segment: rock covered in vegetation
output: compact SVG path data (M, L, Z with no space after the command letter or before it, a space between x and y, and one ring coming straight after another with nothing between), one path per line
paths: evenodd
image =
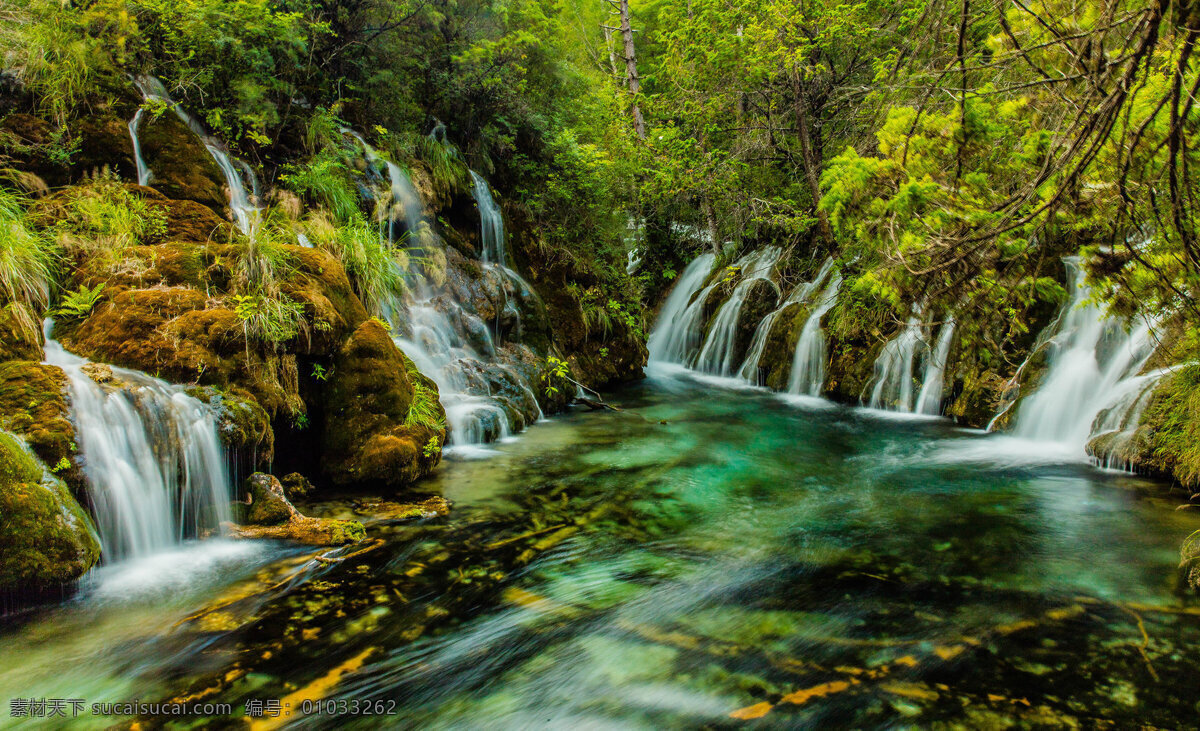
M40 361L44 356L43 347L44 339L34 314L24 304L11 302L0 308L0 362L16 360Z
M222 526L229 537L244 539L274 539L294 541L311 545L334 546L358 542L365 539L365 529L359 521L305 517L289 501L279 480L270 474L256 473L248 478L246 484L250 499L250 507L247 519L249 525L226 525Z
M46 473L33 455L11 434L0 432L0 555L0 592L35 593L60 587L80 577L97 562L100 552L99 538L85 511L72 496L64 483Z
M0 364L0 427L20 435L40 459L71 486L76 495L82 495L85 482L82 473L75 460L77 449L75 427L71 421L66 376L59 367L29 361L12 361Z
M381 322L373 319L362 323L338 353L333 374L328 383L326 426L323 439L323 468L327 477L336 484L375 483L393 487L404 485L431 471L440 461L442 445L446 437L444 412L438 400L436 384L418 372L409 359L398 349Z

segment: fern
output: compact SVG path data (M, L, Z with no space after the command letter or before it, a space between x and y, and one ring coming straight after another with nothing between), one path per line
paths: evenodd
M57 316L66 319L80 319L88 317L100 300L105 284L100 282L93 289L83 285L76 291L66 294L55 312Z

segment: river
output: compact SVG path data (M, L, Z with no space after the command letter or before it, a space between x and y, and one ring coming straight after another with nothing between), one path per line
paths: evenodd
M253 728L541 728L668 728L727 725L896 727L1119 726L1189 727L1198 717L1200 605L1180 588L1177 552L1197 523L1161 483L1092 467L1032 442L958 428L945 420L853 409L658 369L649 380L609 396L624 412L579 412L536 425L486 459L451 460L418 488L453 501L449 517L392 522L382 496L341 496L301 505L307 513L363 519L371 542L333 550L209 540L101 568L65 603L7 617L0 639L0 697L83 699L88 705L75 719L4 718L3 726L104 728L130 717L91 715L90 703L114 701L230 703L232 714L205 719L142 714L146 726L225 728L261 705L277 715L251 718Z

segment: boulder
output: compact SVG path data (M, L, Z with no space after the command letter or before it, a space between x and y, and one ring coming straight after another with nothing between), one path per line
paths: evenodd
M396 346L380 321L371 319L359 326L338 353L326 393L326 423L323 438L323 468L327 477L335 484L374 483L390 487L406 485L427 474L439 463L445 438L445 415L438 400L436 385L418 371L412 363Z
M58 588L80 577L96 563L100 554L99 538L86 513L61 480L49 475L13 434L0 433L0 525L0 591L21 594L34 594Z
M76 495L82 496L85 484L84 477L75 459L77 451L74 426L71 421L66 376L59 367L30 361L11 361L0 364L0 428L19 434L39 458L53 469L55 474L66 481Z
M365 528L357 521L305 517L287 500L282 483L273 476L265 473L254 473L246 481L250 504L247 520L249 525L224 524L223 529L228 536L241 539L260 539L264 538L295 541L311 545L326 545L335 546L365 540Z
M154 118L147 114L141 125L139 137L144 159L152 174L150 185L171 198L193 201L223 213L228 203L223 174L200 139L173 113L165 112Z

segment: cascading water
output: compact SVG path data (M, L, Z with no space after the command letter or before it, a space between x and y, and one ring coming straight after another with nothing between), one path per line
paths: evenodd
M234 498L214 415L208 407L184 393L183 389L136 371L95 365L70 353L50 337L52 323L47 320L46 363L60 367L67 375L72 409L92 505L107 561L147 555L219 526L221 522L231 520L230 501ZM107 382L100 384L88 371Z
M778 290L771 276L782 251L776 247L768 247L747 255L736 263L742 277L731 293L729 298L717 311L709 328L708 335L693 366L698 370L717 375L728 376L733 374L737 328L741 313L748 296L757 282L766 281Z
M942 325L935 350L927 362L921 389L916 401L916 412L925 415L937 416L941 414L943 388L945 371L956 325L954 317L949 317Z
M252 236L260 219L261 211L253 203L246 187L246 180L250 181L251 189L257 199L258 181L251 168L244 161L234 161L221 142L207 132L202 124L173 100L161 82L153 77L145 76L137 78L133 81L145 100L163 103L169 106L180 120L198 137L224 175L230 196L229 204L237 227L244 234ZM136 123L140 122L141 109L130 124L136 159L141 160L140 144L136 132ZM143 162L138 165L139 182L141 182ZM151 172L146 167L147 181ZM239 166L243 173L238 173Z
M1143 322L1128 330L1119 319L1108 317L1105 308L1090 301L1091 292L1084 282L1084 272L1077 258L1066 259L1070 283L1070 298L1053 327L1048 368L1036 390L1020 402L1015 420L1014 435L1027 439L1058 443L1083 452L1093 432L1093 426L1101 412L1120 402L1133 392L1152 387L1155 380L1140 373L1157 345L1153 324ZM1117 427L1128 428L1128 418L1120 418ZM1127 401L1132 408L1141 398L1133 398Z
M139 108L128 124L135 161L138 185L148 186L152 178L151 172L144 160L141 147L139 135L140 125L145 112L144 108Z
M664 305L646 343L650 361L666 363L682 363L700 344L703 304L716 282L704 288L715 262L715 255L706 252L694 260L686 267Z
M789 393L812 396L819 396L824 386L827 349L821 320L836 302L842 279L840 273L834 273L820 295L803 328L796 345L789 382Z
M394 293L384 310L398 346L437 384L451 434L451 444L458 447L486 443L507 437L511 433L510 412L499 401L494 391L498 384L513 392L517 410L539 419L542 414L535 395L524 377L514 369L496 360L499 351L488 326L476 315L466 309L449 287L437 285L418 264L407 276L408 293ZM430 250L443 245L425 218L421 198L402 167L383 159L361 136L349 130L343 130L362 146L364 156L372 166L385 170L390 198L387 215L389 240L398 240L400 225L407 233L410 247ZM503 265L502 222L491 230L502 238L491 243L500 261L484 268L488 271L500 271L505 279L520 283L523 296L531 296L532 290L517 274Z
M482 246L481 259L484 263L495 263L501 265L506 265L505 235L502 215L490 192L487 180L471 169L470 174L472 181L472 193L480 215L481 223L481 242Z
M834 261L830 256L821 266L813 280L798 284L777 308L764 317L757 327L748 350L747 356L736 376L749 383L758 385L760 364L771 331L778 318L789 305L807 302L822 285L832 268Z
M873 387L868 407L876 409L886 409L908 413L913 411L915 361L926 349L918 315L912 315L899 335L886 343L874 365Z

